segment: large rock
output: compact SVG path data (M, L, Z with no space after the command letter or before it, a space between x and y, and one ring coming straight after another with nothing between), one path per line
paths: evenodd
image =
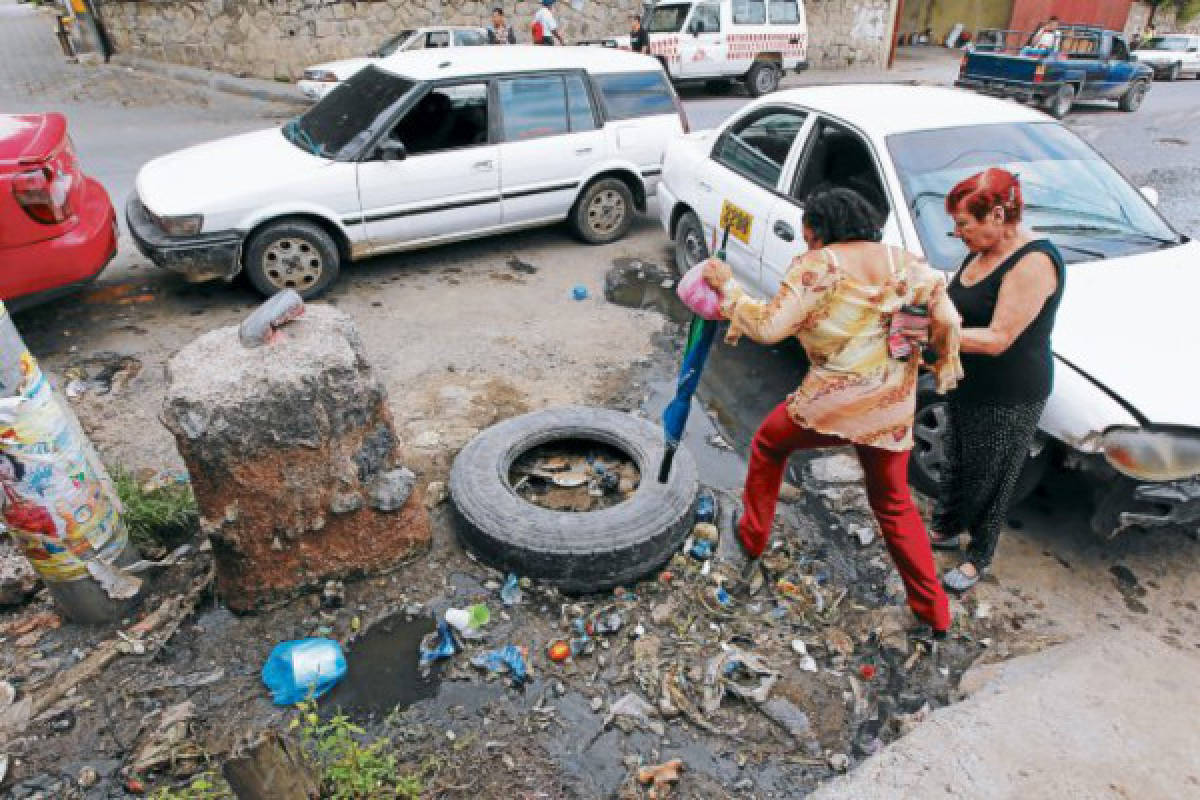
M316 305L282 329L283 339L251 350L241 346L235 326L210 332L183 349L168 362L169 383L163 416L189 469L204 528L212 540L217 564L219 593L231 609L245 612L273 604L332 578L343 578L389 568L429 545L430 531L427 513L412 487L413 475L397 463L396 437L384 387L365 359L361 341L350 319L331 307Z
M10 541L7 535L0 534L0 607L23 604L40 584L40 579L29 562L18 547Z

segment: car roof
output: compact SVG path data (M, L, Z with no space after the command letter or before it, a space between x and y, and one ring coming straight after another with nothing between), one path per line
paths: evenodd
M784 102L809 107L840 119L870 134L886 135L923 130L1000 123L1051 122L1043 113L1011 101L988 97L965 90L938 87L889 84L855 84L791 89L778 91L758 100L756 105Z
M502 73L566 69L583 69L593 72L635 72L661 69L661 64L653 57L612 48L584 46L568 47L554 47L527 45L511 45L500 47L466 47L400 52L375 62L376 66L407 78L418 80L430 80Z

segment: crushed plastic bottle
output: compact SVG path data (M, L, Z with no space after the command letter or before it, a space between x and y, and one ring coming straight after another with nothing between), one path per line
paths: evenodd
M523 595L519 582L518 575L510 573L500 591L500 597L505 606L512 606L522 603Z
M287 706L294 705L310 698L315 699L326 693L343 678L347 670L347 663L340 644L334 640L322 638L309 638L300 640L286 641L275 646L269 655L262 669L262 680L272 694L273 701L276 705Z
M706 540L696 540L692 545L688 553L697 560L705 561L713 557L713 546L711 542Z
M485 604L475 604L465 609L451 608L446 610L444 615L445 621L455 628L464 639L479 639L484 635L479 630L490 621L490 611Z
M700 495L697 501L695 512L695 521L698 523L714 523L717 515L717 503L715 495L709 490L705 489Z

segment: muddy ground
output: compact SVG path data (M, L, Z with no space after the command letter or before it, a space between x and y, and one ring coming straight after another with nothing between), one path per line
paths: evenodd
M623 596L571 598L532 586L520 605L505 609L496 590L504 578L460 549L449 504L435 505L433 552L394 573L347 585L343 608L325 609L315 593L268 614L238 617L223 609L212 590L202 593L197 611L160 650L125 657L47 713L6 748L13 759L6 787L11 797L125 797L131 766L167 707L190 700L197 713L170 760L137 776L153 789L218 764L242 735L265 726L285 726L293 711L273 707L258 673L273 644L286 639L328 634L346 642L351 673L321 707L345 707L375 735L391 737L404 768L422 776L428 797L640 797L631 780L635 767L680 758L686 766L678 796L792 797L867 756L920 720L922 710L955 702L958 678L973 661L1040 648L1047 638L1022 629L1032 607L1018 593L998 607L959 608L956 636L937 647L907 635L898 579L877 536L864 545L873 530L852 462L824 457L794 464L770 570L757 594L722 607L713 595L717 568L683 555ZM375 262L346 276L328 300L355 317L375 366L384 375L407 459L426 483L444 480L453 455L477 430L515 413L556 404L580 401L654 416L670 391L682 328L657 309L635 310L604 300L604 273L666 260L630 254L619 245L589 250L586 262L568 267L555 258L563 231L536 233L520 254L504 252L508 239L409 257L404 267ZM160 277L97 290L74 302L27 313L17 321L43 366L76 396L70 401L106 460L143 473L180 468L171 440L157 420L169 354L201 332L239 321L257 299L240 286L193 287ZM676 707L700 704L707 663L731 646L762 657L779 678L769 694L793 715L791 733L747 701L729 695L714 714L694 709L644 727L607 719L613 705L631 692L658 706L666 692ZM0 670L22 693L47 684L113 634L62 626L3 649ZM727 509L742 466L731 446L747 436L708 390L711 406L692 414L689 446ZM484 638L422 678L415 672L419 638L446 608L486 602L494 612ZM621 615L621 630L595 638L595 651L559 666L547 659L546 646L571 634L572 621L609 606ZM471 666L474 654L509 643L528 648L531 679L518 689ZM208 568L202 552L160 577L144 609L154 609ZM638 305L662 298L661 274L650 268L641 294L615 298ZM53 608L43 598L23 610L0 615L1 626ZM587 301L570 299L576 283L589 288ZM79 788L88 767L98 774L95 786ZM806 672L800 644L816 663Z

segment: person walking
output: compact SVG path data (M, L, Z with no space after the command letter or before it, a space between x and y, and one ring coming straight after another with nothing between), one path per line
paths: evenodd
M808 355L811 366L799 388L769 414L754 436L736 535L753 568L768 544L787 459L797 450L853 445L865 472L868 501L905 585L909 607L941 637L951 624L948 600L939 582L926 530L906 484L920 355L894 352L888 344L894 316L907 306L924 306L928 311L927 325L911 328L913 338L930 333L938 356L932 367L940 393L951 389L961 374L958 356L958 318L946 295L944 277L907 251L882 244L878 213L862 196L850 189L838 188L815 193L804 204L803 235L810 251L793 261L775 298L765 303L751 298L738 286L727 263L710 259L704 268L705 280L722 295L722 315L731 321L726 341L734 344L743 334L760 343L773 344L795 335Z
M532 25L532 40L534 44L546 45L565 44L552 10L556 0L541 0L541 7L535 14Z
M507 23L502 7L495 7L492 12L491 24L487 29L488 42L493 45L516 44L516 39L514 30Z
M630 37L631 50L635 53L651 54L649 35L642 25L642 20L639 15L633 14L630 17L631 32Z
M991 565L1014 491L1051 389L1053 374L1051 334L1065 282L1065 267L1057 248L1047 239L1034 239L1020 228L1023 200L1018 178L1007 170L993 168L972 176L956 185L946 197L945 208L954 221L954 232L970 252L947 291L962 317L961 348L965 377L948 397L948 433L944 446L946 457L931 533L934 548L957 550L962 531L970 535L966 560L943 576L945 586L960 593L974 586Z

